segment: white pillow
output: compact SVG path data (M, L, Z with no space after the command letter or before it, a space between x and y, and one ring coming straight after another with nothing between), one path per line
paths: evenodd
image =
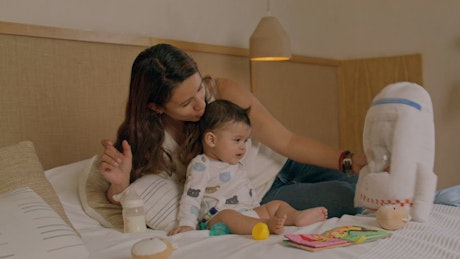
M144 201L146 213L146 222L149 227L156 230L163 230L168 231L175 226L178 212L179 202L183 189L183 184L177 183L166 176L166 174L160 175L145 175L130 185L130 188L135 188L136 193L138 193ZM105 194L109 184L98 171L97 166L99 160L98 156L94 156L88 166L81 173L79 181L79 194L81 203L84 210L88 215L99 222L103 226L117 229L123 231L122 209L120 205L114 205L108 201Z
M176 182L161 175L151 174L149 175L145 175L140 178L131 184L129 188L133 188L139 196L143 199L146 216L146 222L149 227L153 229L169 231L176 226L180 199L182 195L183 188L183 184L176 183Z
M0 213L0 258L70 258L87 258L89 254L86 247L76 232L35 192L30 188L20 188L0 195L0 208L2 208L2 213Z
M91 159L87 166L81 173L79 178L78 191L82 207L86 214L97 221L103 226L109 228L114 228L121 231L123 228L122 209L120 205L116 205L109 202L106 197L106 191L110 184L98 171L97 166L99 159L95 154Z
M5 193L20 188L28 187L35 191L39 196L61 216L68 225L72 226L72 224L68 218L56 193L49 181L46 178L40 161L35 151L34 144L30 141L24 141L8 146L0 147L0 193Z

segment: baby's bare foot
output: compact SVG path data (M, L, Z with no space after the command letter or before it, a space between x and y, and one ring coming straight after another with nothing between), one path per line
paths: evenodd
M295 223L296 226L304 226L312 224L318 222L323 221L327 219L327 209L323 207L317 207L309 209L308 209L301 211L299 211L296 218Z
M273 216L273 217L269 219L267 224L269 228L271 234L283 234L284 232L284 225L287 218L286 214L282 216Z

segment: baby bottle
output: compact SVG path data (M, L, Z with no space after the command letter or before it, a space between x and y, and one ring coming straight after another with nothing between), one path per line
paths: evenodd
M121 202L123 210L122 211L124 226L124 233L145 232L146 230L146 223L144 205L143 201L133 188L129 188L121 194Z

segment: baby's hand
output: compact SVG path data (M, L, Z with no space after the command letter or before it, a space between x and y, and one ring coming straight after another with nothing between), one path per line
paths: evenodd
M168 232L168 234L169 236L184 232L195 230L195 229L189 226L180 226Z

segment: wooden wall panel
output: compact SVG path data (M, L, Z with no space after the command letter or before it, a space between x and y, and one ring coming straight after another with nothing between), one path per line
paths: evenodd
M314 59L307 62L297 62L293 61L285 62L252 62L252 84L253 92L272 114L290 129L300 134L307 135L335 147L339 145L338 119L337 68L334 64L325 65L321 64L314 64Z
M209 75L215 78L230 78L238 82L249 89L250 87L250 66L248 58L239 56L208 53L193 51L188 51L188 52L198 64L202 76Z
M389 84L401 81L410 81L423 85L422 66L422 58L420 54L362 59L346 60L340 62L339 77L339 88L338 92L339 108L340 142L341 149L349 149L355 151L363 152L362 137L365 118L368 109L375 95L384 87Z

